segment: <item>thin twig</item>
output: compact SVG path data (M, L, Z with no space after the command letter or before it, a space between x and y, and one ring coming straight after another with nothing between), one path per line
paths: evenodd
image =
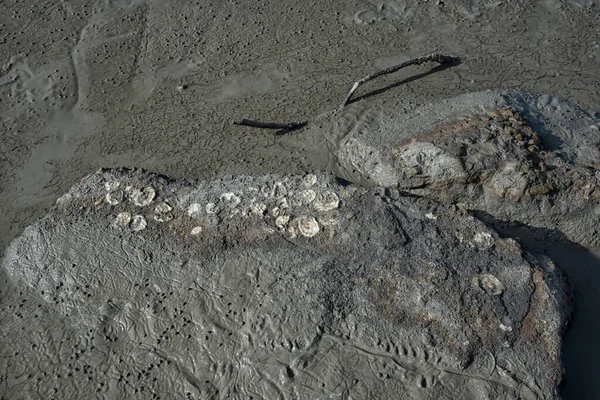
M383 75L393 73L408 66L415 65L419 65L431 61L441 64L455 64L460 60L458 57L442 55L438 53L433 53L425 56L412 59L395 66L389 67L367 76L355 82L344 100L340 106L340 109L346 106L350 100L353 94L358 88L358 87L366 82Z
M277 122L264 122L242 118L242 120L233 122L236 125L241 125L253 127L269 129L292 130L301 128L308 124L308 121L292 122L279 123Z

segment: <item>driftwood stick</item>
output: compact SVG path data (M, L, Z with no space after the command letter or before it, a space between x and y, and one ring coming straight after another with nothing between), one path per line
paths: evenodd
M263 122L244 118L239 121L234 122L235 125L241 125L253 127L269 129L292 130L301 128L308 124L308 121L292 122L279 123L277 122Z
M408 66L415 65L419 65L431 61L441 64L453 64L459 61L458 57L442 55L438 53L433 53L428 55L412 59L395 66L392 66L367 76L355 82L344 100L340 106L340 109L347 105L355 91L357 90L359 86L382 75L393 73Z

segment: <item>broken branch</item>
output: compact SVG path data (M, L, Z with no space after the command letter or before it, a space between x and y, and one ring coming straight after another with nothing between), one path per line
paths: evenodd
M433 53L428 55L412 59L395 66L392 66L367 76L355 82L344 100L340 106L340 109L347 105L353 94L358 88L361 85L382 75L393 73L408 66L415 65L419 65L431 61L441 64L452 64L456 63L460 60L458 57L442 55L438 53Z
M253 127L269 129L292 130L301 128L308 124L308 121L292 122L279 123L277 122L264 122L242 118L242 120L233 122L236 125L241 125Z

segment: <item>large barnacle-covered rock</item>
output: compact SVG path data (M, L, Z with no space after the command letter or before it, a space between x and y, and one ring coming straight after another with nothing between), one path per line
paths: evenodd
M177 181L139 170L102 170L83 179L61 198L47 216L27 228L9 247L3 265L13 285L0 314L0 367L3 372L0 391L9 398L91 398L97 395L120 400L135 396L171 398L318 398L342 396L357 398L556 398L561 375L561 338L568 312L563 278L548 258L524 254L517 241L501 238L482 223L457 209L395 191L341 185L329 175L236 177L204 182Z

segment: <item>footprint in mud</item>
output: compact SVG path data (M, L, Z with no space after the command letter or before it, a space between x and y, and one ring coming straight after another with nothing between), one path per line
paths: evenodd
M408 18L411 14L405 5L402 5L395 1L390 1L388 0L381 3L376 8L359 12L356 14L354 20L358 23L364 23L368 24L388 20L396 21Z

